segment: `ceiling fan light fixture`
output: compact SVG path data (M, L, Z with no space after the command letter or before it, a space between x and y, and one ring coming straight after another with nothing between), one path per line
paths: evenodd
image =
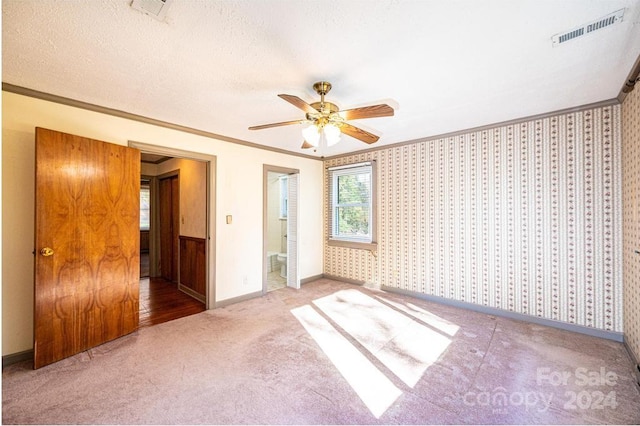
M305 141L312 145L313 147L317 147L319 143L321 135L320 130L315 124L311 124L303 129L302 132Z
M328 146L332 146L336 144L340 141L341 132L339 127L332 123L327 123L324 127L324 133L326 140Z
M314 83L313 88L320 96L320 101L309 104L297 96L284 94L277 96L305 112L305 119L266 124L249 127L249 130L257 130L296 124L308 124L301 132L304 139L301 149L307 149L311 147L316 148L320 146L327 147L333 146L339 142L343 133L368 144L372 144L379 140L379 136L364 130L348 122L349 120L393 116L394 112L393 108L386 104L381 104L355 108L341 111L336 104L325 101L325 96L331 88L331 84L324 81Z

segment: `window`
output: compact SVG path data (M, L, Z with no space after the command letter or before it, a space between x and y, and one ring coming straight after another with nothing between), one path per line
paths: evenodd
M330 233L329 238L331 242L356 248L361 247L357 244L363 244L367 245L375 243L374 198L373 190L374 186L374 163L362 163L353 165L329 168L330 214Z
M142 183L140 190L140 230L145 230L145 231L150 229L150 187L148 183Z
M280 186L280 219L287 219L288 199L288 176L279 176Z

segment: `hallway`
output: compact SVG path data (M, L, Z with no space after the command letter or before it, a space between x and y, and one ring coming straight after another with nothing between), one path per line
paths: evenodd
M178 289L176 284L165 280L161 278L151 278L147 277L140 280L139 301L140 316L139 325L140 328L158 324L191 315L205 311L205 304L189 296Z

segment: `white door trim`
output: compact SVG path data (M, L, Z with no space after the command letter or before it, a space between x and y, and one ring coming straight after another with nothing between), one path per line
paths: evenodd
M299 169L287 168L273 165L263 164L263 257L263 268L262 293L263 295L267 293L268 261L267 249L268 235L268 175L270 172L291 175L297 175L299 180L300 173ZM295 280L298 284L297 288L299 288L300 284L299 268L295 267L296 275ZM298 243L295 258L299 259L299 245ZM299 205L299 191L297 191L297 197L295 205ZM287 256L289 264L290 256ZM299 210L298 206L296 213L297 214ZM286 266L289 272L289 265ZM291 205L291 199L288 204ZM298 224L299 220L295 220ZM288 278L286 282L290 282Z
M128 146L139 149L141 152L191 160L202 161L207 164L207 171L206 228L206 256L207 260L206 265L206 309L213 309L216 305L216 278L215 280L216 253L215 249L216 245L216 183L217 157L213 155L205 154L145 143L129 140Z

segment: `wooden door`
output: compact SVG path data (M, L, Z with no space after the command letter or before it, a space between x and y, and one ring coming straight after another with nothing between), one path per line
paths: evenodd
M161 276L165 279L174 282L178 282L179 225L179 179L177 175L165 178L159 180L160 194L160 259Z
M36 132L35 245L34 368L41 367L127 334L137 329L139 318L139 208L140 152L135 149L45 129L37 128Z

